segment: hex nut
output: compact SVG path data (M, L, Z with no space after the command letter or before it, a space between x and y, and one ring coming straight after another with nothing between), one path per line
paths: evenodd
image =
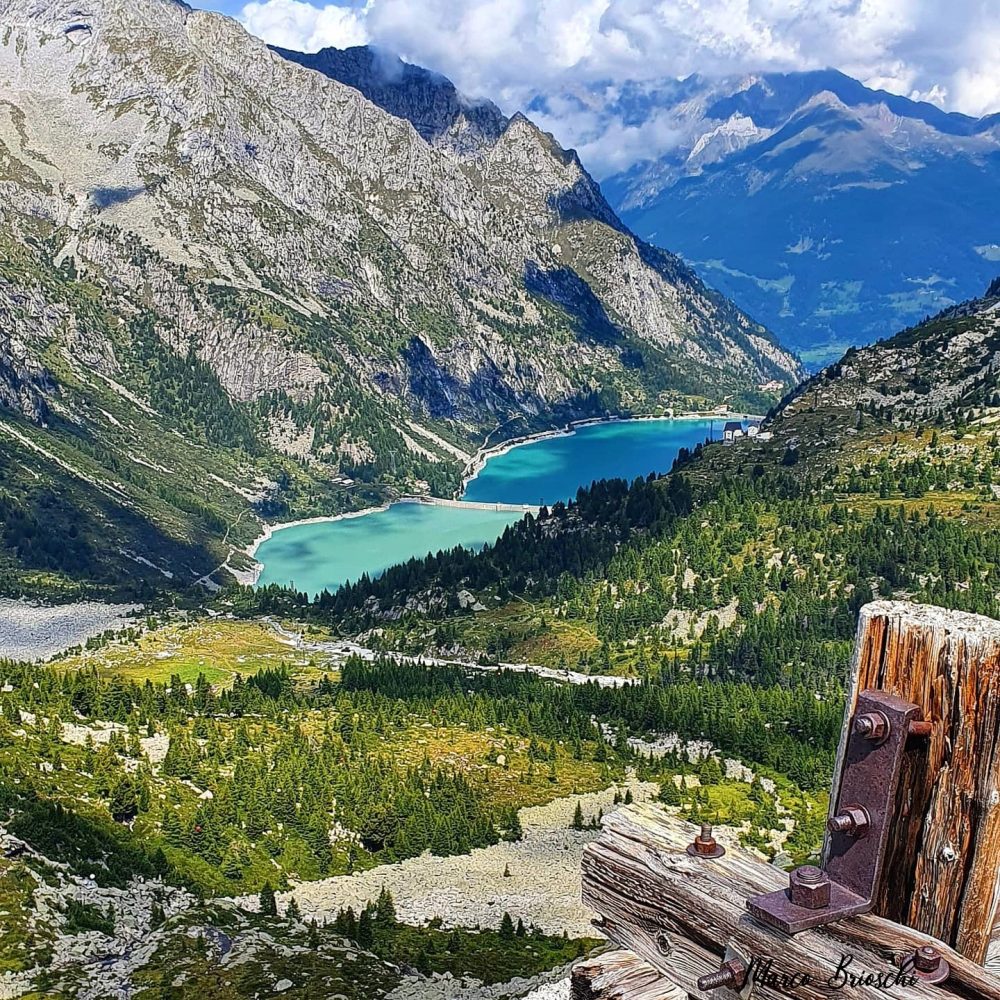
M885 742L889 737L891 730L891 725L887 716L883 712L875 711L859 715L855 718L853 727L855 732L871 742L878 744Z
M904 959L903 968L911 968L916 977L930 984L939 984L948 979L951 973L951 967L938 950L932 946L926 945L919 948Z
M700 991L708 992L725 986L738 991L745 985L749 969L748 965L740 958L735 957L722 962L718 971L698 978L697 985Z
M717 858L726 854L725 850L713 837L713 827L709 824L702 824L700 834L696 835L693 842L687 848L687 853L692 856L710 858Z
M810 909L819 909L829 906L831 897L830 879L825 872L814 866L803 866L791 872L789 877L791 902L795 905Z
M848 805L828 820L828 829L832 832L840 832L856 837L862 836L867 832L870 825L870 817L866 809L860 806L852 806Z

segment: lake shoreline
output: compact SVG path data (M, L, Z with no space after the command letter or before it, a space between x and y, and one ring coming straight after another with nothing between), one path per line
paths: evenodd
M463 472L462 484L458 493L464 494L470 484L479 474L490 459L504 455L517 448L550 439L573 436L579 428L606 424L648 421L675 422L689 420L759 419L756 415L746 414L690 411L670 416L646 414L627 416L595 417L571 421L561 427L508 439L495 445L480 448L473 456Z
M573 436L579 428L596 425L637 421L661 421L755 419L752 415L714 412L686 412L670 416L647 415L598 417L572 421L560 427L508 439L495 445L480 447L465 466L459 496L466 492L471 482L478 476L489 460L505 454L517 448L555 438ZM265 523L261 535L243 549L252 562L252 568L239 571L238 581L245 585L256 586L265 566L256 559L258 549L278 531L305 525L334 522L384 512L396 503L421 503L440 506L458 506L463 502L457 497L445 498L424 494L401 497L379 505L332 515L321 515L287 522ZM497 510L512 507L522 508L525 513L539 510L535 505L498 505Z

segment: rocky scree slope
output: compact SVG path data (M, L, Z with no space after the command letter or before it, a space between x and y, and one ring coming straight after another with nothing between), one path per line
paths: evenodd
M363 506L392 486L448 492L457 484L463 459L489 430L547 426L571 416L737 393L798 376L799 364L731 303L705 287L678 259L639 242L621 225L580 163L523 117L469 116L484 138L465 154L459 141L440 143L343 83L277 55L228 18L167 0L76 3L5 0L0 5L0 329L0 432L8 449L1 483L16 526L4 536L0 567L120 580L126 567L161 584L199 579L227 558L227 543L253 537L256 513L284 516ZM37 539L44 523L75 524L85 551L69 559ZM416 74L415 105L437 91Z
M954 306L892 337L860 349L851 348L842 358L798 386L767 416L760 437L739 441L732 447L715 446L697 450L694 460L685 464L684 471L702 492L712 493L723 475L755 476L779 465L790 469L798 479L842 489L851 471L884 465L896 470L915 465L949 469L950 485L959 490L967 475L961 469L976 469L976 476L963 484L972 493L978 484L989 484L989 467L1000 426L1000 279L996 279L983 296Z

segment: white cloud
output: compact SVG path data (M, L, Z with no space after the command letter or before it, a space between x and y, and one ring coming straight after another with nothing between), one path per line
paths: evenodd
M564 118L550 111L542 123L567 144L579 147L599 175L649 148L663 150L673 141L668 128L654 118L642 128L610 116L599 98L608 85L678 78L694 73L712 75L836 67L870 85L976 115L1000 111L1000 30L996 23L996 0L554 0L368 0L364 6L316 5L298 0L256 0L243 8L242 19L252 32L272 43L305 50L372 42L450 77L467 95L491 97L508 112L528 106L534 97L567 94L577 99Z
M341 48L366 44L369 40L365 22L367 9L350 9L331 4L323 7L317 7L302 0L266 0L246 4L240 18L251 32L271 44L302 51L313 51L330 46Z

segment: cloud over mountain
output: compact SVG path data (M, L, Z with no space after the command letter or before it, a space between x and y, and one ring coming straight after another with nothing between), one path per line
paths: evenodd
M586 89L590 112L545 122L562 142L589 151L589 162L598 173L612 172L643 155L643 144L652 142L654 156L668 148L671 137L655 129L636 136L628 121L610 109L618 83L628 80L640 83L696 73L707 75L817 69L834 66L870 85L978 116L1000 109L1000 27L992 0L954 0L950 4L904 0L606 0L368 0L364 5L313 4L298 0L257 0L244 6L241 17L250 30L271 43L312 52L322 47L373 43L448 75L464 93L493 98L507 113L530 105L533 98Z

